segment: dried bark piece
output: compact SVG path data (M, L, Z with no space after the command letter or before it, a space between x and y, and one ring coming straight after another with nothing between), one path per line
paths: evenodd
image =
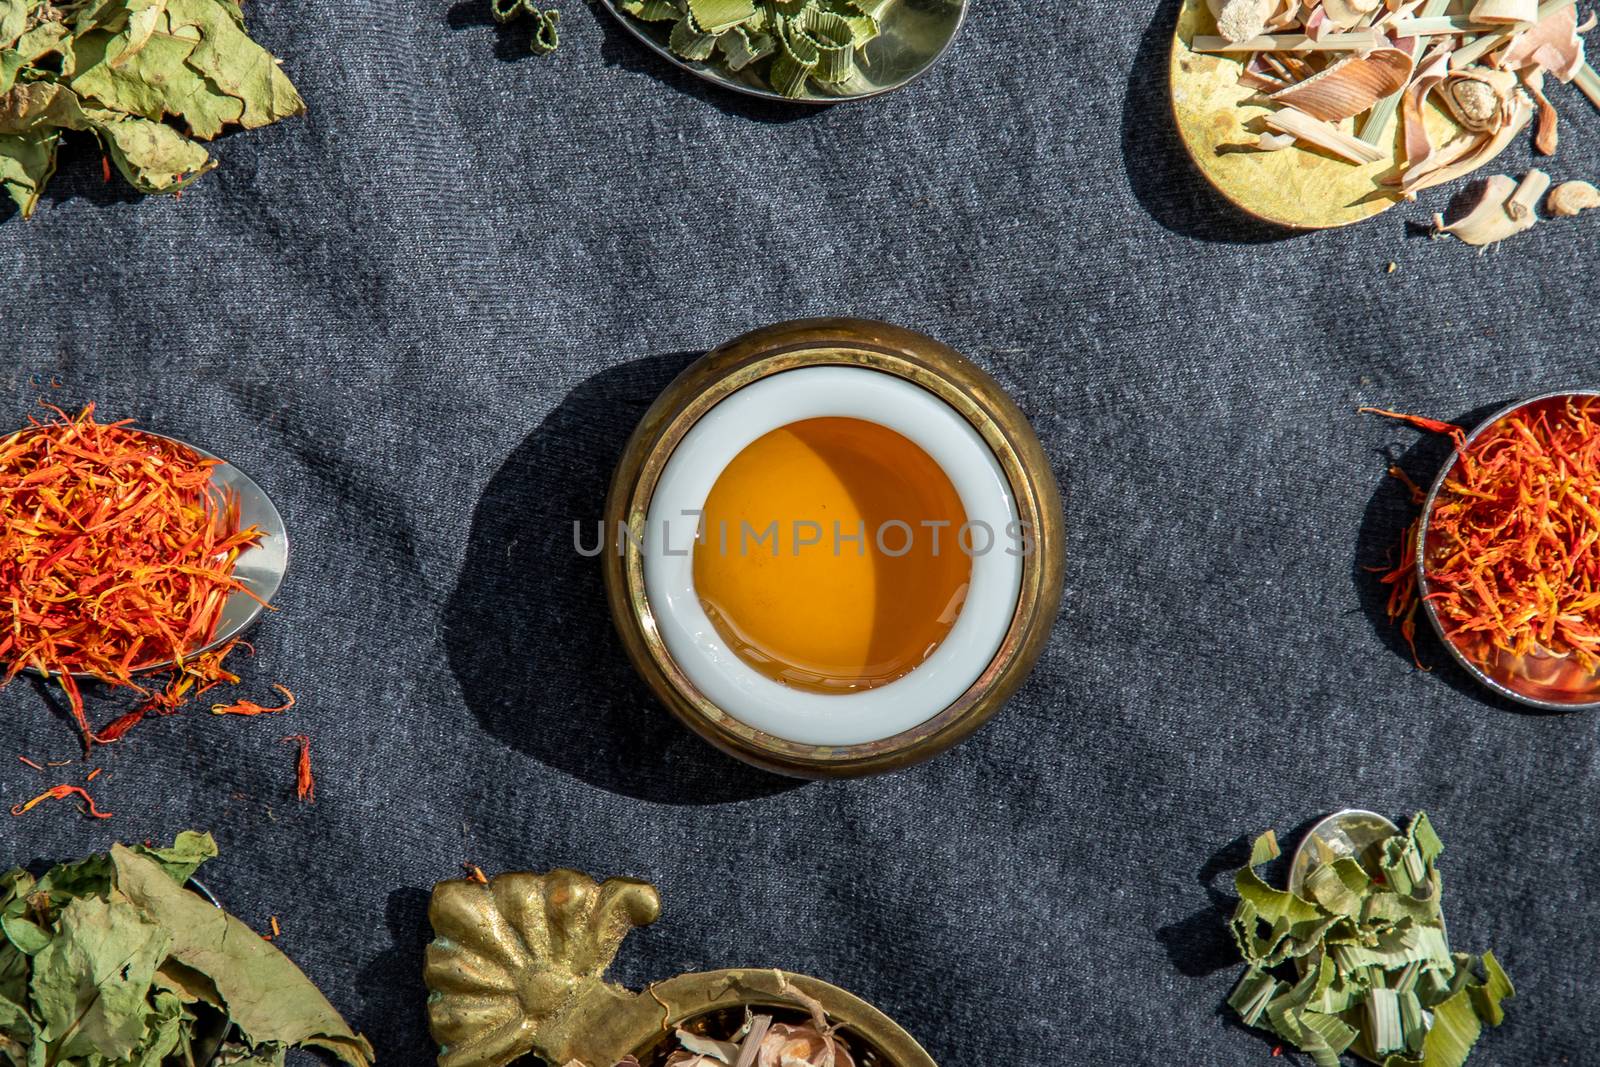
M1341 58L1321 72L1297 84L1271 94L1273 101L1293 107L1315 118L1334 122L1366 112L1378 101L1404 89L1413 70L1413 57L1406 52L1395 48L1380 48L1364 55L1352 55Z
M1277 0L1226 0L1217 15L1218 33L1228 41L1236 43L1264 34L1268 19L1276 12Z

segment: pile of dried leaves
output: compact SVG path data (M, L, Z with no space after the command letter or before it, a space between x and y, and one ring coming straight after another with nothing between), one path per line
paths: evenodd
M845 83L856 71L858 50L880 34L879 17L888 0L619 0L620 8L641 21L673 23L668 45L677 56L695 62L720 63L735 72L753 69L777 92L788 97L802 96L812 80L823 86Z
M1558 144L1558 116L1545 91L1547 79L1573 83L1600 107L1600 75L1586 62L1582 35L1596 24L1592 15L1580 25L1575 0L1299 0L1211 0L1219 36L1195 38L1195 51L1235 53L1246 57L1240 83L1258 90L1273 109L1257 144L1264 150L1280 150L1299 144L1360 166L1387 158L1398 113L1404 170L1383 182L1405 196L1470 175L1496 158L1537 117L1536 149L1553 155ZM1443 144L1433 144L1425 127L1423 105L1435 98L1453 119L1458 131Z
M247 36L238 0L0 0L0 184L28 217L55 169L58 146L64 131L88 131L98 139L108 159L136 189L148 193L176 193L216 165L202 145L230 126L257 128L303 112L305 104L273 56Z
M37 880L20 868L0 877L0 1063L16 1067L159 1067L163 1064L236 1064L281 1067L291 1047L322 1048L352 1067L370 1067L374 1054L366 1039L354 1033L304 974L285 956L239 921L182 886L217 849L209 834L186 832L170 848L126 847L55 868Z
M1302 895L1270 887L1254 870L1279 856L1276 838L1270 831L1256 840L1249 865L1235 874L1240 900L1229 926L1248 968L1228 1001L1246 1024L1267 1030L1310 1056L1319 1067L1337 1067L1340 1054L1348 1050L1385 1067L1461 1067L1486 1026L1498 1026L1504 1019L1502 1001L1514 996L1513 986L1491 952L1478 957L1450 951L1440 907L1441 885L1435 863L1444 848L1424 813L1417 813L1407 830L1379 842L1364 856L1322 856L1305 881ZM1274 974L1294 960L1300 975L1288 981Z

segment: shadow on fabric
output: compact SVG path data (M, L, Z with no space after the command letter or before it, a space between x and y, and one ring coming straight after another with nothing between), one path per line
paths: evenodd
M511 455L492 479L476 508L463 572L444 613L447 654L468 706L492 736L549 766L617 794L668 804L716 804L772 795L803 784L751 768L716 751L675 720L634 672L611 625L599 558L582 558L574 548L574 522L582 522L586 544L591 544L612 473L629 434L659 393L698 353L655 356L603 372L579 385Z
M1383 463L1376 466L1382 477L1363 514L1351 573L1362 611L1387 649L1414 667L1413 654L1397 623L1386 613L1391 588L1381 580L1399 558L1403 541L1420 510L1409 489L1396 478L1383 472L1396 466L1426 492L1452 455L1452 444L1446 436L1415 430L1394 422L1395 438L1378 451ZM1417 658L1441 681L1463 695L1497 709L1530 715L1567 714L1571 712L1547 711L1511 701L1482 686L1456 662L1419 607L1416 625ZM1510 399L1479 407L1449 420L1470 430L1508 403ZM1382 418L1374 415L1360 415L1364 418Z
M1156 930L1157 940L1161 943L1174 967L1187 978L1202 978L1229 967L1242 971L1245 965L1228 927L1236 905L1231 875L1249 863L1255 834L1241 835L1210 856L1195 876L1209 899L1208 907L1182 920ZM1279 841L1284 853L1259 870L1270 885L1285 886L1294 849L1308 831L1328 813L1319 814L1305 820ZM1245 1025L1225 1000L1219 1002L1216 1014L1232 1029L1245 1032L1273 1047L1282 1044L1272 1033ZM1226 875L1226 890L1217 884Z
M392 945L366 966L360 974L360 988L366 991L356 1028L372 1041L379 1063L429 1063L438 1052L428 1032L425 1010L428 994L423 978L423 953L433 934L427 917L430 894L421 888L407 887L394 890L387 898L386 921Z
M34 219L69 200L80 199L100 207L140 202L146 196L130 186L114 168L108 181L102 168L101 155L94 137L88 134L70 134L63 138L58 154L57 169L48 182L36 208ZM21 212L10 196L0 194L0 225L15 220L21 221Z
M524 18L510 23L500 24L493 16L489 0L459 0L447 11L446 22L452 29L459 30L482 26L494 26L497 30L494 51L495 58L503 62L514 62L539 58L530 50L533 20Z
M1134 196L1160 225L1180 235L1214 243L1257 244L1286 240L1303 234L1249 217L1217 193L1196 169L1180 139L1169 101L1169 55L1181 0L1162 0L1155 16L1141 38L1127 85L1122 118L1122 150L1125 172Z

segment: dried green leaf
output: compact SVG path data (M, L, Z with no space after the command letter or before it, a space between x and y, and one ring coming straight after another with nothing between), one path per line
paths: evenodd
M189 28L200 30L201 39L187 63L224 93L238 98L244 105L238 124L250 130L306 111L304 102L273 56L245 34L236 6L231 9L217 0L166 0L170 31L179 35Z
M0 0L0 48L9 47L19 38L26 28L30 5L26 0Z
M24 218L31 217L44 187L54 171L59 134L54 131L15 135L0 135L0 185L13 200Z
M122 901L81 898L70 901L62 911L53 941L35 957L30 990L41 1020L40 1037L50 1045L54 1061L94 1054L115 1058L129 1058L139 1047L150 1008L148 1000L155 970L172 939L172 934Z
M753 0L688 0L689 14L697 25L713 36L721 34L754 18L757 11Z
M354 1067L368 1067L374 1058L370 1044L352 1030L294 963L238 920L175 885L156 863L118 844L111 853L117 874L117 887L145 917L174 933L170 957L212 979L231 1017L254 1045L273 1044L321 1047Z
M51 943L52 934L35 923L19 915L7 915L0 918L0 931L18 951L27 956L34 956Z
M128 181L143 192L176 192L212 166L205 150L190 140L210 141L231 126L254 128L305 112L304 102L271 54L248 36L236 0L81 0L49 7L49 17L25 17L20 34L12 34L16 0L0 0L0 136L48 132L51 140L7 145L0 163L0 180L25 213L31 212L53 168L55 138L64 130L93 130ZM34 0L19 0L26 12Z
M113 163L131 185L145 193L164 193L182 189L216 165L202 146L189 140L166 124L130 116L120 120L103 122L95 127L101 135Z

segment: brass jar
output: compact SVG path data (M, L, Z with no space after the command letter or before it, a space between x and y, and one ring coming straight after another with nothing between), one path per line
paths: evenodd
M859 776L898 769L928 759L965 738L990 718L1022 683L1048 641L1063 589L1065 531L1060 496L1049 461L1026 418L993 379L947 346L913 331L871 320L828 318L789 322L757 330L712 350L675 379L647 412L626 447L606 503L606 531L627 530L605 554L605 579L612 616L631 660L663 703L698 735L741 760L785 775L814 778ZM646 593L643 546L652 495L674 450L702 416L740 389L775 374L816 365L858 367L901 378L936 396L970 424L996 459L1011 489L1019 519L1033 535L1034 547L1021 561L1021 587L1008 629L988 666L960 697L916 727L881 740L841 746L805 744L778 737L748 725L711 701L697 688L666 647Z

